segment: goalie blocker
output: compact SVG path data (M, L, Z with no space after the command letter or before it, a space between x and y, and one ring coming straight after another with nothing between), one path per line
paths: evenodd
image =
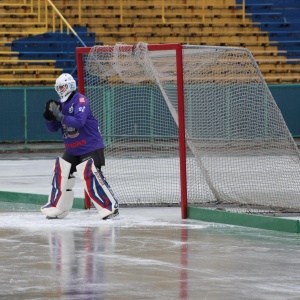
M51 192L48 198L47 204L40 209L49 219L61 219L67 216L73 205L74 193L72 190L75 184L75 177L69 178L71 164L61 158L57 158L55 162L54 169L51 182L52 186ZM93 159L86 160L77 166L77 171L85 186L85 190L90 198L102 219L108 219L114 217L119 214L118 211L118 203L110 187L101 172L95 167Z

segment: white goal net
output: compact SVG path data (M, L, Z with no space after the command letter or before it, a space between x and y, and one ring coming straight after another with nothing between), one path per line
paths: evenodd
M93 112L98 120L106 145L106 165L104 173L121 204L160 205L180 204L180 170L178 134L178 103L184 100L185 116L186 169L187 177L186 186L188 204L208 206L214 204L236 207L250 211L259 208L297 211L300 207L300 167L299 152L267 85L251 53L243 48L196 46L186 45L182 46L182 55L177 51L164 45L153 47L144 43L133 45L119 44L112 46L94 46L83 58L83 67L84 91L91 104ZM178 69L178 61L182 63L183 69L182 74ZM178 93L182 81L183 97Z

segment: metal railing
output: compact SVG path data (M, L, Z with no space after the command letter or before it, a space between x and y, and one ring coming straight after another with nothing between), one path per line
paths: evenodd
M206 7L206 3L209 1L202 0L198 0L200 4L201 1L201 10L199 10L199 14L200 13L202 18L202 22L205 23L206 21L206 14L207 10ZM160 5L159 3L158 7L161 6L161 22L166 23L165 13L166 9L166 6L170 6L171 5L166 5L165 0L161 0ZM242 16L242 22L244 23L246 18L245 15L245 4L246 0L241 0L243 4L236 4L236 8L240 8L240 12ZM119 0L119 16L120 14L119 21L121 23L123 23L124 13L124 0ZM78 20L80 24L82 17L82 8L81 10L82 4L82 0L78 0Z
M201 11L198 12L201 14L202 22L205 23L206 21L206 8L205 8L207 1L203 0L199 0L199 4L201 1ZM247 0L242 0L242 4L241 5L237 4L236 3L236 7L241 7L242 21L244 24L245 20L245 1ZM161 0L162 16L162 22L165 23L166 23L165 14L166 7L165 2L165 0ZM170 6L169 4L168 6Z
M206 15L207 9L206 7L209 2L209 1L202 0L198 0L200 4L201 1L201 11L198 12L201 14L202 22L205 23L206 21ZM240 7L241 9L242 21L244 24L245 20L245 1L247 0L242 0L242 4L236 4L235 7L238 8ZM166 10L165 0L161 0L162 2L162 19L163 23L166 23L165 16L165 8Z
M59 18L60 22L60 31L62 34L64 26L65 25L67 29L67 31L68 35L70 30L74 35L84 47L86 47L85 43L84 43L76 32L63 16L56 7L51 0L45 0L45 21L46 27L48 30L48 9L47 2L52 8L52 28L55 29L56 27L56 14ZM41 1L39 0L38 0L39 2Z
M62 33L66 27L66 34L70 34L71 31L74 35L82 45L82 46L86 47L85 43L82 40L73 28L64 17L57 8L51 0L23 0L24 4L30 4L30 12L33 13L35 7L37 11L38 24L44 24L45 26L45 31L47 32L51 31L49 27L49 23L50 25L51 23L52 31L55 32L57 28ZM51 21L50 23L47 16L51 15ZM78 1L78 7L80 7L81 0ZM42 1L44 1L44 5L42 7ZM49 7L50 5L51 9L50 11ZM57 27L57 22L59 22L59 23Z
M49 23L51 24L53 32L58 28L62 33L64 28L66 28L68 33L72 32L79 40L83 46L85 46L84 42L80 38L76 32L60 12L56 7L51 0L44 0L44 13L42 10L41 0L37 0L38 23L44 23L47 32L49 29ZM197 13L200 14L203 23L205 23L207 18L206 15L208 9L206 8L208 2L204 0L198 0L200 7L201 7ZM157 6L157 7L161 7L161 19L162 23L166 23L166 8L172 5L166 4L166 0L161 0ZM245 6L246 0L241 0L241 4L236 4L235 6L239 13L242 17L242 22L244 23L246 19ZM124 16L125 6L124 0L119 0L118 7L119 5L119 23L123 23ZM77 0L78 14L78 23L80 24L82 20L82 0ZM31 12L33 12L34 8L34 0L24 0L24 4L30 2ZM48 17L49 15L53 16L51 22L49 22ZM52 11L49 10L48 6L51 6ZM59 23L57 27L57 16ZM158 3L158 0L157 1L154 3Z

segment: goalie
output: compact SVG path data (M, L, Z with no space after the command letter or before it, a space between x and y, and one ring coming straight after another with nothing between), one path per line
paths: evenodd
M118 215L118 202L103 175L100 168L105 165L104 148L104 144L102 136L100 132L97 120L93 117L88 100L85 96L76 91L76 82L70 74L64 73L56 79L55 89L60 97L60 101L51 100L47 101L44 114L43 115L46 120L46 126L50 132L55 132L61 130L65 148L62 158L58 157L55 161L51 183L52 189L47 202L40 210L49 218L62 218L66 217L73 205L74 193L72 189L75 183L75 178L72 174L77 171L84 185L86 192L93 203L102 219L107 219L112 218Z

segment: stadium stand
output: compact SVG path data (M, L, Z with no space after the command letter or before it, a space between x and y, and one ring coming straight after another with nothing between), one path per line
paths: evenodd
M65 72L71 73L75 66L76 61L75 54L75 48L78 46L82 46L73 34L68 34L65 32L60 33L61 32L49 32L27 38L24 38L10 42L11 50L19 53L19 58L24 59L50 59L55 60L55 68L61 69ZM79 35L86 46L91 46L95 45L95 33L88 33L86 27L76 27L75 25L74 29Z
M118 42L133 44L140 41L151 43L174 43L246 47L252 52L260 68L268 83L280 83L285 82L292 83L300 81L300 42L298 17L300 12L297 0L279 0L265 1L247 0L244 13L241 0L204 0L202 6L202 1L190 0L176 0L168 1L155 0L149 1L143 0L119 1L91 0L71 1L57 0L53 2L60 13L74 29L85 45L89 46L102 43L112 45ZM32 1L16 0L11 3L0 3L0 76L3 85L16 85L30 82L35 85L53 83L58 73L64 71L76 74L75 69L75 48L82 45L75 35L59 28L60 21L58 15L53 16L53 10L49 4L47 8L47 18L42 16L44 1ZM35 2L41 5L39 10ZM55 26L52 19L56 20Z
M265 79L269 82L300 82L299 77L300 41L300 24L299 20L300 10L300 3L296 0L275 0L271 1L264 0L260 0L259 4L254 0L246 0L246 12L250 15L254 25L256 27L263 31L268 33L269 41L276 44L277 49L281 53L282 57L269 64L269 70L267 70L268 62L265 64L260 64L258 60L261 71L265 74Z
M300 5L299 1L295 0L282 0L272 1L275 3L271 4L264 0L260 0L261 5L257 5L255 0L248 0L247 3L248 3L246 7L247 11L252 13L252 20L255 22L259 20L256 26L262 30L268 32L270 41L276 41L279 51L285 51L288 58L300 58L300 22L299 18L300 12ZM272 19L266 17L263 13L267 10L273 12L277 11L277 17Z

